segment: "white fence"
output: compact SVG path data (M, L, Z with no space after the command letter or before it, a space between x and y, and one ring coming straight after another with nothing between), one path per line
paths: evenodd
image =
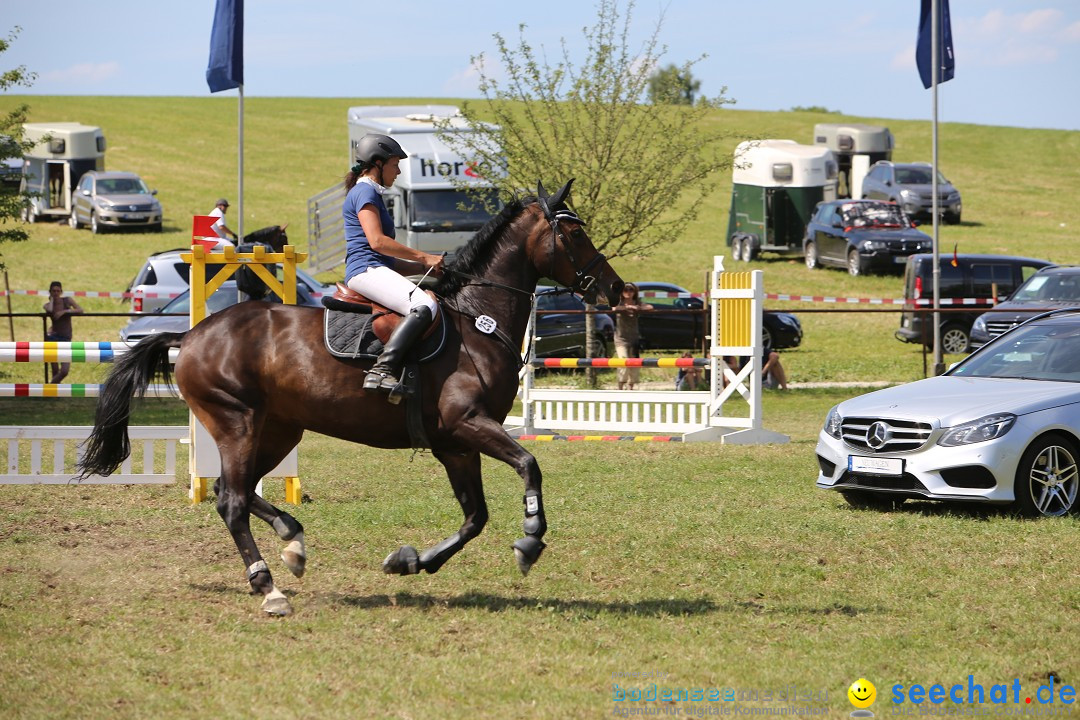
M81 445L87 438L92 427L26 427L0 426L0 439L6 455L5 474L0 475L0 484L72 484L77 473L75 467L82 454ZM187 427L153 426L134 426L128 429L132 447L132 456L125 460L118 472L107 477L93 475L80 482L89 484L170 484L175 482L176 466L176 446L178 442L186 443L189 435ZM141 472L135 469L135 454L141 454Z
M762 311L764 295L761 271L725 273L721 255L714 259L710 297L711 318L710 387L708 391L646 391L547 389L535 387L532 366L525 368L521 393L522 417L508 418L507 429L515 436L532 436L544 431L578 431L608 433L662 433L680 435L683 442L716 441L732 444L786 443L788 436L764 429L761 402ZM722 360L725 355L750 357L742 370L735 374ZM725 404L737 396L747 403L739 408L727 408L736 415L725 414ZM535 327L535 313L530 326Z

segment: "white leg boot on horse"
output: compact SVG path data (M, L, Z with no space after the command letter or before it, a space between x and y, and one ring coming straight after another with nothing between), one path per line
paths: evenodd
M401 392L394 392L400 383L399 379L407 354L420 339L433 321L432 311L424 305L413 309L403 319L391 335L376 363L368 372L363 383L363 389L367 391L376 391L389 394L389 403L398 404L402 397Z

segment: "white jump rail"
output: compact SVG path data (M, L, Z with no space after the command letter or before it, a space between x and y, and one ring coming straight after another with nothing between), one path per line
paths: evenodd
M82 456L82 443L88 438L91 427L30 427L0 426L0 438L6 451L5 474L0 475L0 484L172 484L176 482L176 446L178 442L187 442L189 436L188 427L162 426L132 426L128 433L134 454L141 447L141 472L136 471L133 456L125 460L118 472L107 477L95 475L76 482L75 465ZM159 457L154 448L161 445L164 457L163 473L154 472ZM67 452L70 443L79 443L73 453ZM51 456L51 468L46 466L46 460ZM28 463L28 472L22 472ZM28 456L22 453L28 449Z

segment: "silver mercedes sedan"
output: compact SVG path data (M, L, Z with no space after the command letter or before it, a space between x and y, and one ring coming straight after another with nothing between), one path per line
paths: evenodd
M940 376L874 392L839 403L828 412L816 448L819 471L816 487L838 491L855 507L888 509L908 498L1011 504L1020 513L1032 516L1062 516L1077 509L1080 453L1080 309L1069 309L1038 316L991 342Z

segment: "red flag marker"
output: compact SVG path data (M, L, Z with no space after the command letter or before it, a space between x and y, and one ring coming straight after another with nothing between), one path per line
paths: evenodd
M218 240L209 238L205 239L192 239L192 246L199 245L203 247L206 253L212 252L214 247L218 244Z
M218 236L212 226L219 218L211 216L193 216L193 238L204 238L208 237L215 238L215 244L216 244Z

